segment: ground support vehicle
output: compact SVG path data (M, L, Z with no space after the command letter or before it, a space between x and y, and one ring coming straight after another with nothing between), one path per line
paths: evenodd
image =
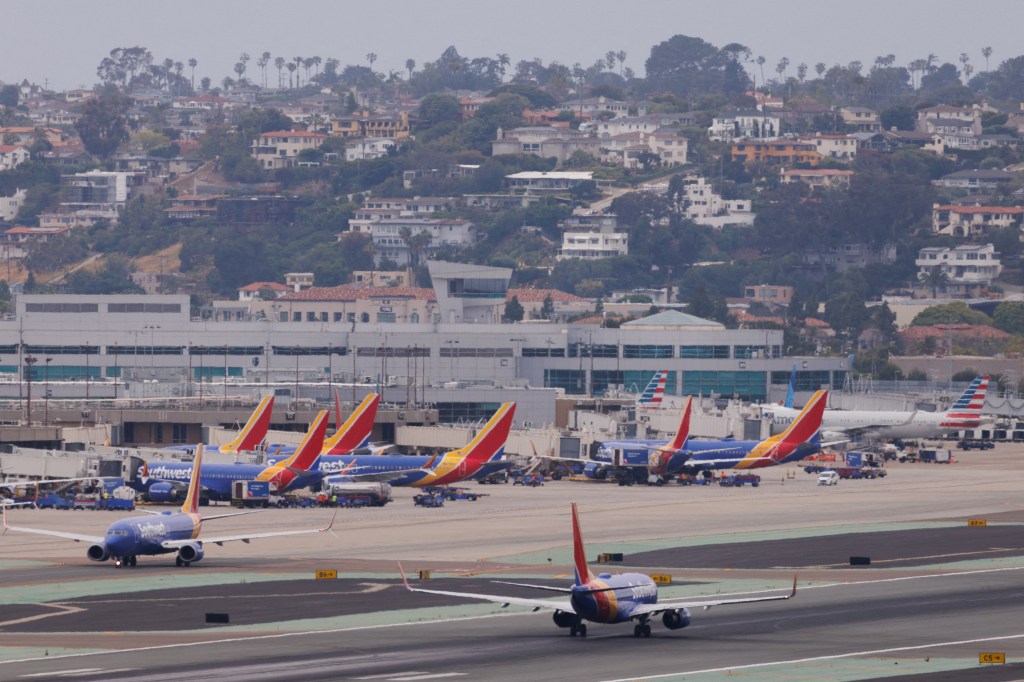
M721 487L741 487L748 484L754 487L758 487L762 478L755 474L735 474L727 476L719 477L718 482Z
M413 497L414 506L433 507L444 507L444 496L437 494L420 493Z

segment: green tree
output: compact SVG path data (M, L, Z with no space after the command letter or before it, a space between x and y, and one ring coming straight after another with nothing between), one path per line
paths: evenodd
M727 319L728 309L724 297L711 291L701 278L696 284L689 297L687 308L688 313L697 317L724 323Z
M517 296L513 295L506 305L503 317L506 320L512 322L519 322L524 318L525 310L519 301Z
M544 319L549 320L553 318L555 310L553 300L551 295L547 294L543 301L540 313L543 320Z
M67 283L70 293L79 294L105 295L110 294L140 294L146 292L132 280L130 274L129 262L125 257L115 255L108 257L103 267L94 271L83 269L76 270L67 277Z
M998 329L1013 334L1024 334L1024 303L1009 301L1004 301L997 306L993 314L993 325Z
M457 98L451 95L436 93L428 95L421 100L418 110L418 124L426 130L444 122L457 123L461 121L461 106Z
M928 326L946 324L991 325L992 321L988 316L981 312L973 310L961 301L955 301L951 303L929 307L916 315L910 326Z
M88 153L106 159L115 152L120 144L129 138L129 130L127 113L131 105L131 100L123 95L113 85L108 85L100 92L99 96L88 100L83 104L81 115L74 125Z
M940 289L944 291L950 285L950 279L948 274L944 268L940 265L935 265L920 273L918 277L922 284L931 289L933 298L938 298L938 292Z

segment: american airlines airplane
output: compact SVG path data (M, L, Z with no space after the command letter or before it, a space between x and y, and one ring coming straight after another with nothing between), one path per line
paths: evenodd
M954 431L977 428L984 422L991 421L982 415L989 379L988 375L976 377L957 401L945 412L931 412L919 410L903 411L825 410L821 426L827 438L838 433L853 438L895 439L935 438ZM762 415L777 424L789 424L800 411L794 409L771 405L764 405Z

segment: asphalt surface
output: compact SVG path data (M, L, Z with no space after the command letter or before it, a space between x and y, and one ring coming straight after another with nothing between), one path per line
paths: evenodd
M816 537L720 544L631 553L623 558L629 565L674 568L713 568L754 569L777 568L842 568L850 566L850 557L865 557L870 559L871 565L889 568L921 566L958 560L1017 556L1024 555L1024 525L964 527L902 530L886 532L862 532Z
M727 668L750 679L775 679L781 673L807 679L867 679L893 673L945 672L950 660L977 659L978 651L1002 651L1019 659L1024 653L1024 624L1019 620L1024 592L1021 570L803 588L793 601L723 607L694 614L693 626L669 632L656 623L653 638L636 640L627 625L591 626L588 638L570 638L543 613L470 618L453 611L442 621L382 626L371 625L289 635L242 632L225 642L223 633L211 634L207 642L178 647L166 639L154 638L153 648L38 661L0 663L0 679L54 679L161 680L173 677L192 680L334 680L357 679L408 680L453 678L499 680L713 679ZM975 664L951 679L992 679Z

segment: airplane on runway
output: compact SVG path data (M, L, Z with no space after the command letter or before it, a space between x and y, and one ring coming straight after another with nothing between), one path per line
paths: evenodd
M977 376L949 410L943 412L913 411L897 411L825 410L822 420L822 429L828 438L838 433L850 438L906 439L939 437L952 431L977 428L987 421L982 414L990 376ZM797 413L794 409L765 405L762 415L777 424L789 424Z
M558 627L568 628L571 636L587 636L587 626L584 621L609 624L634 621L634 637L651 637L651 619L660 614L666 628L672 630L684 628L692 622L689 609L708 608L722 605L787 600L795 596L797 588L796 576L791 593L774 596L731 599L708 599L702 600L680 599L658 602L658 586L649 575L638 573L611 574L603 573L595 576L588 567L581 533L576 504L571 504L575 584L566 588L499 581L493 582L567 594L567 599L539 599L416 588L411 587L400 564L399 568L405 588L410 591L488 601L506 606L513 604L554 611L553 620Z
M253 511L234 512L203 517L199 512L200 474L202 467L203 445L198 444L185 501L178 512L143 510L154 516L132 517L115 521L102 537L66 532L23 527L8 526L7 506L3 507L4 532L11 531L58 537L90 544L86 556L91 560L101 562L113 558L115 567L135 566L139 555L155 555L177 552L176 565L185 567L204 558L204 543L222 545L227 542L237 541L248 542L254 539L324 532L330 530L334 520L325 528L228 535L202 539L200 535L202 522L217 519L253 513Z
M336 431L331 437L324 440L321 455L376 454L385 450L389 445L383 446L371 443L370 439L380 400L380 393L368 393L343 424L341 420L340 402L336 390L335 397ZM268 463L274 464L290 455L295 449L294 445L270 444L266 450L275 454L267 458Z
M229 464L208 464L202 468L200 485L203 493L208 499L230 501L232 497L232 486L235 481L269 481L271 493L277 494L319 483L323 474L314 466L320 457L326 429L328 412L322 409L313 421L302 442L290 457L269 465L255 465L236 462ZM196 465L189 462L145 462L134 480L129 482L132 487L145 493L151 501L175 501L185 490L185 482L190 480Z
M447 485L464 480L482 472L488 473L509 466L503 458L505 445L510 432L515 410L515 402L502 404L486 424L466 446L436 456L414 455L324 455L319 458L319 470L324 476L323 483L378 480L387 482L394 486L412 486L417 487Z
M682 448L673 451L666 447L658 448L658 456L651 467L652 473L663 475L674 475L682 472L695 473L717 469L755 469L799 460L816 453L822 446L836 443L820 443L820 432L822 416L827 399L828 391L818 390L784 432L760 441L742 441L730 439L714 440L687 439Z
M257 450L264 441L270 425L275 397L271 394L264 397L257 406L246 423L238 433L234 439L222 445L210 444L204 444L223 454L237 454L241 452ZM171 446L164 449L191 453L196 447L192 445L185 446Z

